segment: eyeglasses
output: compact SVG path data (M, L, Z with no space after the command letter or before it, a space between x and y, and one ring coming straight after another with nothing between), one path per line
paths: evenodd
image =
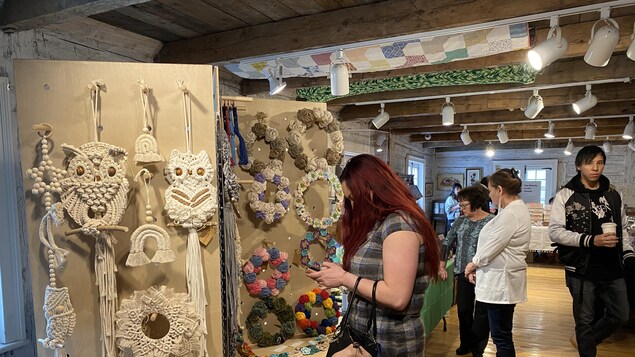
M470 203L468 202L466 203L459 203L459 206L462 208L464 208L470 205Z

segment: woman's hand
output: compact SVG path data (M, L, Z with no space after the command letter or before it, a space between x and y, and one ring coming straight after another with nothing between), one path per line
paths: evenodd
M444 281L447 279L448 275L446 268L446 266L445 261L440 261L439 266L439 276L442 281Z
M475 272L478 267L477 265L472 262L471 262L467 264L467 265L464 272L465 276L469 278L469 275Z
M341 265L335 263L329 262L324 262L320 271L315 271L308 269L306 270L305 274L309 277L317 282L321 287L326 288L335 288L343 285L344 278L347 272L343 269Z

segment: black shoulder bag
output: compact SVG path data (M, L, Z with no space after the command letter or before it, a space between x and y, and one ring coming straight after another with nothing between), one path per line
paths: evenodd
M376 316L376 290L378 281L374 282L372 293L372 307L370 317L367 326L366 331L360 331L356 329L348 324L348 319L357 297L357 290L361 277L358 277L354 287L352 296L350 300L349 307L341 323L337 328L326 355L328 357L332 357L339 352L344 352L341 354L346 354L345 350L353 348L353 351L363 348L371 357L380 357L381 353L381 346L376 340L377 329ZM358 355L356 353L350 355ZM371 332L371 325L372 327L372 335Z

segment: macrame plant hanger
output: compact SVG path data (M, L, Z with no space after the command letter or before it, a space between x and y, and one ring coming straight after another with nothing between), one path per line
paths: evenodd
M152 135L152 123L151 116L148 105L148 94L150 90L143 79L141 79L137 82L139 83L141 100L143 115L143 133L135 140L135 161L138 163L155 163L164 161L163 156L159 153L157 141Z

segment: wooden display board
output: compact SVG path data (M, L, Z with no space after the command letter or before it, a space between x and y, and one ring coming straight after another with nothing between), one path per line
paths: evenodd
M143 185L132 178L142 167L134 162L134 140L141 134L143 115L138 80L143 79L151 90L149 97L150 110L155 120L153 134L158 142L161 154L167 159L174 148L184 152L186 148L184 129L182 92L177 88L177 80L182 80L192 95L193 152L207 151L215 168L215 132L212 91L212 66L194 65L84 62L19 60L15 62L15 71L22 164L23 172L39 163L37 146L40 138L30 127L36 123L47 122L53 125L53 134L49 142L51 159L57 167L63 167L64 155L59 145L66 143L76 146L92 141L94 130L88 86L93 80L102 80L106 89L101 92L100 105L103 129L101 141L128 149L129 205L121 224L130 228L128 233L115 232L116 244L117 285L119 300L130 298L134 290L144 290L153 285L166 285L181 293L187 292L185 263L187 230L167 226L168 220L164 211L164 191L168 185L163 174L165 162L146 166L155 175L151 182L151 205L157 224L166 228L171 238L171 245L178 259L171 263L130 268L125 265L130 246L130 234L144 222L146 197ZM55 230L57 245L70 251L64 272L58 273L58 286L68 287L77 317L75 332L66 345L66 352L73 356L100 356L101 352L98 294L94 272L94 238L80 235L61 238L73 224L67 214L65 224ZM38 236L39 223L45 212L40 197L31 193L33 181L24 174L24 180L29 248L37 338L44 338L46 323L42 311L44 290L48 282L48 263L45 249L40 243ZM210 356L222 356L222 328L219 244L217 230L213 230L211 244L201 248L207 300L207 349ZM38 356L53 356L53 352L38 345ZM153 240L148 240L146 250L150 256L156 247Z

